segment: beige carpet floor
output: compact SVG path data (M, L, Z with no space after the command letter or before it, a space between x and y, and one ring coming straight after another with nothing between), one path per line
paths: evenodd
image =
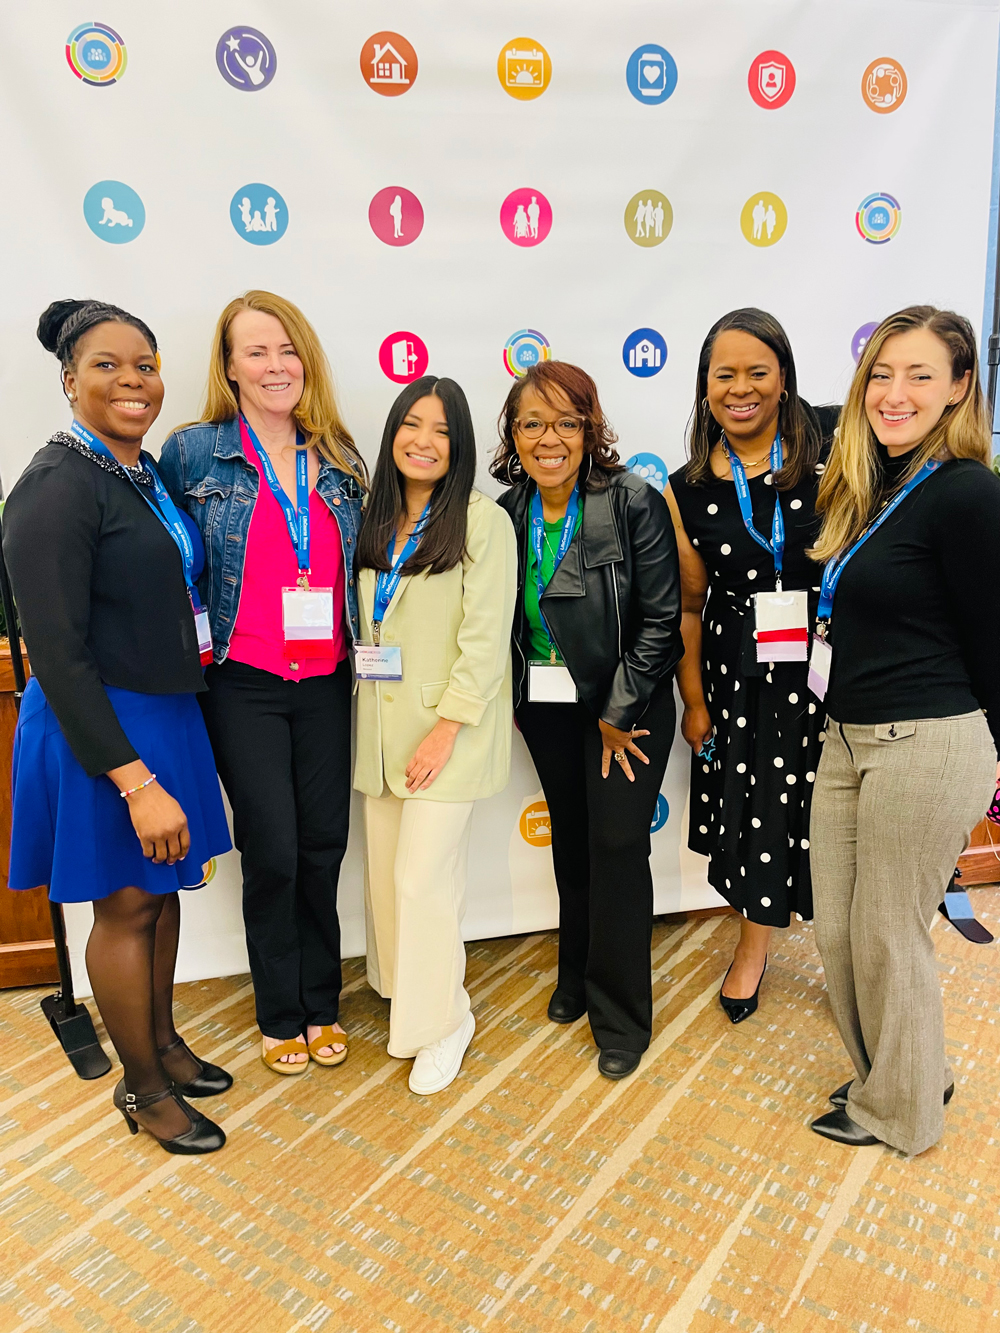
M367 988L360 960L347 964L343 1019L353 1038L348 1063L293 1079L274 1076L260 1063L250 988L245 977L180 986L177 1003L183 1031L198 1051L234 1071L235 1087L209 1105L230 1136L224 1151L205 1158L168 1157L145 1133L131 1139L109 1100L117 1072L97 1082L79 1082L52 1041L38 1009L39 990L0 993L0 1333L340 1333L533 1332L804 1333L828 1329L867 1333L969 1333L1000 1329L1000 959L996 948L971 946L942 920L935 929L957 1087L942 1143L916 1160L881 1147L851 1151L816 1137L807 1126L851 1071L834 1030L809 925L778 937L756 1016L733 1028L715 1000L737 931L734 917L657 923L654 939L656 1017L653 1045L636 1077L616 1085L599 1077L586 1023L557 1028L544 1017L557 951L552 934L471 944L468 977L479 1029L459 1079L441 1095L417 1099L406 1088L407 1065L386 1056L387 1005ZM1000 889L973 893L981 917L1000 933Z

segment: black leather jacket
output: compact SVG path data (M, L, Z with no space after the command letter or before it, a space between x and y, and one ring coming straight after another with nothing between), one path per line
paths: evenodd
M580 697L596 716L621 730L637 726L656 688L669 676L683 655L679 564L673 528L664 498L644 481L625 471L609 473L607 489L584 494L582 525L540 599L543 613L559 654L576 683ZM524 608L524 586L530 548L530 507L535 483L525 479L498 498L514 524L518 548L518 598L513 627L513 670L515 707L527 701L527 661L531 655L530 632Z

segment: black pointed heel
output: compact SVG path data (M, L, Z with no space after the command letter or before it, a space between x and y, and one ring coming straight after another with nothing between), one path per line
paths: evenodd
M161 1057L180 1047L200 1066L199 1073L192 1079L184 1083L174 1082L173 1086L184 1098L191 1097L196 1098L218 1095L228 1090L233 1084L233 1078L227 1071L220 1067L202 1060L193 1053L181 1036L164 1048L158 1048L158 1052Z
M760 986L767 967L767 957L754 994L747 998L735 998L724 995L721 989L719 997L721 1006L731 1020L733 1024L737 1024L756 1012L758 1006ZM732 963L723 981L723 987L731 969Z
M121 1113L133 1135L138 1132L139 1126L133 1116L171 1097L185 1111L191 1124L190 1129L172 1139L162 1139L148 1130L163 1149L173 1154L192 1155L211 1153L222 1148L226 1141L226 1135L220 1127L186 1103L173 1085L169 1088L148 1094L132 1094L127 1092L123 1078L115 1088L113 1096L114 1105Z
M848 1092L854 1080L850 1080L830 1094L828 1099L833 1106L846 1110L848 1100ZM945 1091L943 1095L943 1105L949 1105L954 1093L954 1082Z

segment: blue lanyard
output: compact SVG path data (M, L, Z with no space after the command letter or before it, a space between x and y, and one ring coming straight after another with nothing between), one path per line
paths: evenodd
M397 559L393 560L393 553L395 542L395 532L389 542L388 553L390 567L389 571L379 571L376 576L376 587L373 614L373 624L380 626L390 602L398 586L402 576L402 568L417 548L432 502L428 501Z
M245 428L272 493L283 511L291 542L296 554L300 577L310 573L310 537L308 471L308 450L301 447L296 448L296 506L292 504L282 487L267 452L263 449L245 417L241 416L240 421ZM302 436L297 435L297 445L301 446Z
M817 618L822 622L829 622L832 611L834 595L844 569L851 558L877 529L881 526L908 495L940 466L940 460L930 459L923 466L885 507L847 552L829 561L823 572Z
M545 536L543 509L540 495L536 486L531 503L531 534L536 567L539 615L543 627L552 646L552 637L541 609L541 599L546 586L542 573L543 548ZM579 509L579 483L576 484L569 498L554 562L554 572L562 561L574 537ZM552 650L554 656L555 649L553 645Z
M146 490L131 478L129 479L175 542L181 555L185 582L193 603L197 606L200 602L191 576L194 560L194 551L191 538L172 500L153 466L140 456L140 466L151 476L156 504ZM118 463L110 449L75 419L71 423L71 432L92 451Z
M772 538L769 543L754 527L752 503L744 465L737 455L730 450L727 440L723 434L722 444L731 468L744 525L752 538L774 558L777 591L781 589L781 580L785 533L779 494L774 487L775 504L772 528ZM781 470L783 462L780 431L775 436L771 449L770 461L772 475Z

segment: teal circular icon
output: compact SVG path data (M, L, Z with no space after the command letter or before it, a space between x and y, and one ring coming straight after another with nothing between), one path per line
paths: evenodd
M243 186L235 192L230 205L230 217L235 230L246 242L257 245L270 245L281 239L288 226L288 211L283 197L272 187L259 182Z
M125 244L134 240L142 232L145 221L145 209L139 195L129 186L119 181L105 180L97 183L88 190L83 201L83 209L86 222L93 233L101 239L112 244Z
M650 828L650 833L654 833L660 830L667 823L669 816L669 804L661 792L657 797L656 806Z
M667 468L665 463L658 455L643 452L631 456L626 462L626 468L635 475L639 476L660 493L664 491L667 481Z

